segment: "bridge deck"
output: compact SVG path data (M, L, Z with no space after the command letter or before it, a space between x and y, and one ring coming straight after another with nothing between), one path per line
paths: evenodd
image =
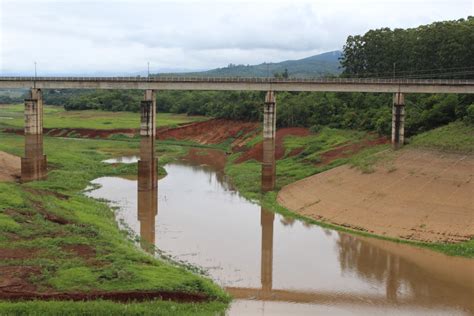
M21 88L62 89L138 89L143 90L147 89L162 90L232 90L255 91L322 91L345 92L378 92L393 93L397 92L412 93L474 93L474 80L412 79L379 79L365 78L361 79L343 78L319 78L313 79L291 78L287 79L273 78L244 78L234 77L230 78L220 77L213 78L203 77L152 77L148 78L140 77L7 77L0 77L0 88L8 88L12 89Z

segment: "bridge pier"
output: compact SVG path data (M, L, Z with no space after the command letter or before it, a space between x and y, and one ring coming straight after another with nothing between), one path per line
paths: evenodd
M154 90L145 90L144 101L141 101L140 110L141 108L140 127L140 158L138 162L138 184L137 215L140 222L140 228L141 244L142 248L148 251L153 251L149 247L155 244L155 218L157 214L157 158L155 152L156 120L156 95Z
M405 108L404 93L395 93L393 98L392 117L392 136L391 140L392 144L392 148L395 150L400 148L404 143L404 135L405 113Z
M275 185L275 175L276 171L275 154L276 121L276 101L274 91L268 91L265 98L264 111L263 134L263 149L262 172L262 191L265 192L273 190Z
M274 91L268 91L265 98L264 111L263 134L263 151L261 188L262 192L266 192L274 190L275 186L276 171L275 152L276 124L276 101ZM273 213L261 207L261 274L262 296L269 297L272 289L273 271L273 239L274 213Z
M43 106L42 91L39 89L30 89L29 96L25 101L25 110L24 114L25 120L24 134L25 138L25 157L21 157L21 181L24 182L45 179L47 176L47 162L46 155L43 154Z

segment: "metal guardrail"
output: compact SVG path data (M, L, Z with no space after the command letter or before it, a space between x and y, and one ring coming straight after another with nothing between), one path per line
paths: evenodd
M336 83L345 84L369 84L424 85L474 85L474 80L444 79L393 79L365 78L266 78L244 77L0 77L0 81L30 81L43 82L47 81L52 82L58 81L75 82L170 82L168 83L179 82L208 83L210 82L223 83L227 82L232 83L288 83L301 83L332 84Z

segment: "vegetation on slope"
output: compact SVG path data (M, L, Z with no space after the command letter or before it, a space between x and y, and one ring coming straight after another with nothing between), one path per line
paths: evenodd
M446 125L416 136L410 139L410 147L426 148L438 150L471 154L474 153L474 125L461 122L453 122L453 123Z
M164 312L172 308L185 313L224 310L229 297L209 280L193 273L182 267L157 259L142 251L127 237L129 233L119 230L112 211L105 203L84 196L83 191L94 178L109 175L137 174L136 165L111 165L100 162L106 158L138 152L139 143L135 141L84 140L79 142L71 139L45 137L45 146L50 168L48 179L25 184L9 183L0 183L0 252L13 251L23 255L10 258L2 259L0 268L7 266L36 271L25 281L27 286L33 286L39 293L68 292L90 293L95 292L153 291L167 291L179 293L194 293L209 297L211 303L181 305L174 303L156 301L131 307L113 303L108 303L102 306L110 306L111 310L126 311L130 309L136 314L145 309ZM58 314L71 308L77 312L91 310L83 303L76 303L77 307L67 307L62 303L33 302L27 303L4 303L0 303L0 314L19 308L37 308ZM23 136L1 134L0 150L21 156L23 145ZM183 147L163 144L160 148L161 165L187 151Z

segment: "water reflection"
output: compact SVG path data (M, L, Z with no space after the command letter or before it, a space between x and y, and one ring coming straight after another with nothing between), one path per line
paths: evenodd
M22 181L28 181L44 179L47 177L46 157L43 152L43 134L25 134L25 157L21 157L21 177Z
M261 274L262 296L268 298L271 294L273 282L273 230L275 214L267 210L263 207L261 207ZM274 139L264 139L263 144L262 178L261 186L263 193L271 191L275 188L276 169L275 154L275 143Z
M148 251L153 251L155 243L155 220L158 210L158 201L157 168L157 159L155 155L155 149L153 137L146 136L142 136L140 144L140 159L138 162L138 174L137 197L137 217L140 224L140 228L141 244L142 248Z

